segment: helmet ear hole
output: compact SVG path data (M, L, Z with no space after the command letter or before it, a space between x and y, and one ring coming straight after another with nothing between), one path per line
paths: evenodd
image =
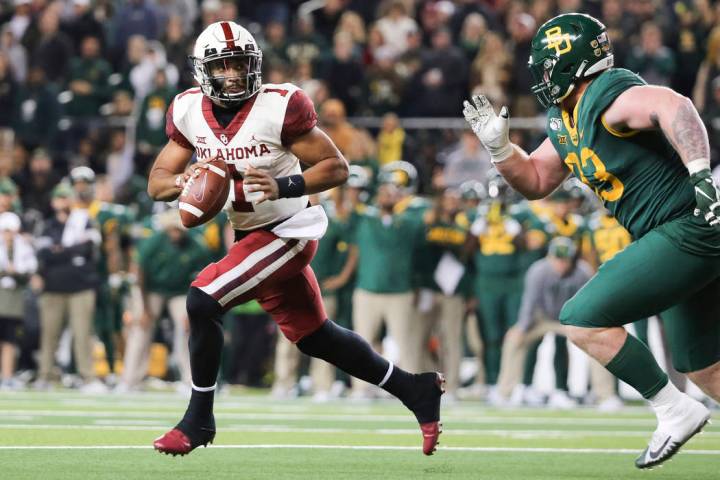
M572 64L567 64L561 71L560 73L564 74L568 74L571 73L573 66Z

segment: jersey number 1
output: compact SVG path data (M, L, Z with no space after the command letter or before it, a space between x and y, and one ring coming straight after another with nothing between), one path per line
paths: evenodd
M244 192L243 187L243 181L236 180L232 183L234 183L234 197L235 199L232 203L232 207L234 211L239 212L247 213L248 212L254 212L253 204L246 201Z
M233 211L247 213L248 212L254 212L253 204L246 201L243 189L243 181L235 181L234 184L235 201L232 202ZM289 91L285 89L267 88L264 93L276 93L285 98Z

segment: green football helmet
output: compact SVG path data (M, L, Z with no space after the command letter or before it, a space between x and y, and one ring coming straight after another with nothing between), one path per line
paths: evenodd
M558 104L571 93L579 79L585 78L612 67L614 62L613 50L605 27L600 21L586 14L570 13L560 15L549 20L540 27L532 40L530 57L528 65L535 84L530 88L543 107L548 108L554 104Z
M348 178L346 183L348 187L362 189L368 188L370 184L371 176L366 168L358 165L354 165L350 164L349 167L349 171Z
M388 183L396 185L407 194L413 194L417 191L418 183L418 172L414 165L406 161L398 160L389 163L383 166L380 171L378 177L379 184L384 184Z
M488 196L487 191L485 187L482 182L475 180L469 180L462 183L459 187L460 194L463 200L471 200L482 201L486 200Z

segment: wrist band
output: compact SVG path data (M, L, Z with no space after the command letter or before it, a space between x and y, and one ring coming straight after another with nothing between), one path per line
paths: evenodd
M690 175L692 175L706 169L709 170L710 168L710 163L709 159L705 158L701 158L699 159L693 160L687 163L686 166L688 170Z
M496 164L506 160L511 157L514 153L514 149L512 143L508 143L499 150L500 151L493 149L496 151L489 152L491 157L491 163Z
M279 198L293 198L302 197L305 193L305 182L304 177L300 174L275 178L278 186L278 194Z

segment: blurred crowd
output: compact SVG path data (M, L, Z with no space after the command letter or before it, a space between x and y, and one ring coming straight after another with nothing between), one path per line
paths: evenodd
M706 0L667 1L657 0L535 0L526 2L462 0L235 0L2 0L0 4L0 354L3 388L15 388L32 379L36 388L49 388L57 381L89 391L142 389L147 377L178 381L179 389L187 389L189 375L184 294L192 276L207 263L222 257L232 236L221 217L199 229L183 230L172 206L152 202L145 192L147 170L165 142L165 113L174 96L195 84L186 60L197 34L212 21L233 20L248 28L261 44L265 83L293 82L308 92L318 111L320 124L352 164L348 185L314 201L323 203L333 219L314 266L323 287L328 313L341 324L352 327L409 370L440 367L448 373L449 397L486 395L492 401L573 403L567 395L567 347L561 335L556 335L556 390L545 400L530 388L539 338L555 331L553 307L582 284L581 279L629 241L629 236L591 201L581 187L569 183L551 200L527 204L504 185L472 131L449 128L440 120L434 129L403 128L406 117L459 117L462 99L483 91L495 105L507 104L514 119L541 117L526 66L532 36L544 21L561 12L580 11L595 15L607 25L615 50L615 64L640 73L649 83L667 85L692 98L707 125L716 166L720 144L720 4ZM275 326L256 304L247 304L228 313L224 377L227 382L272 387L278 397L313 390L321 400L351 385L325 364L310 365L276 333ZM528 269L537 261L558 274L557 285L532 285L533 298L525 295ZM614 384L595 370L592 379L594 400L616 402ZM531 150L544 135L540 130L511 130L512 141ZM474 376L460 375L461 357L477 357ZM313 386L298 384L298 371L308 368ZM353 395L368 397L378 392L353 384ZM372 128L361 127L360 117L373 117Z

